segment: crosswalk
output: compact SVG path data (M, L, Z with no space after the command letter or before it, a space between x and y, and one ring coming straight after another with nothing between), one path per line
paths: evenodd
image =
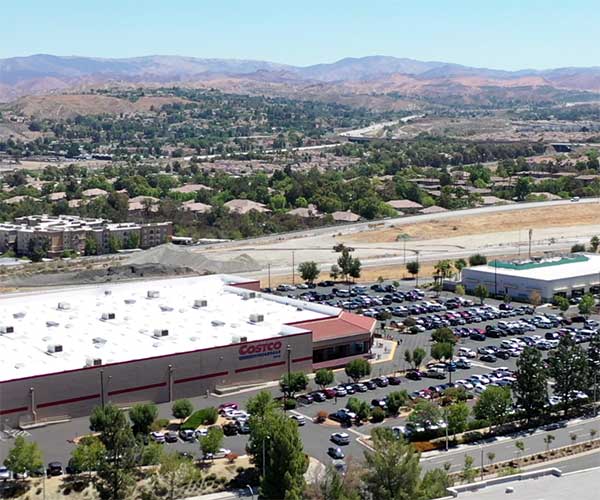
M0 431L0 441L6 441L12 439L14 439L20 436L24 437L28 437L31 436L31 433L25 430L15 429L8 429L6 430Z

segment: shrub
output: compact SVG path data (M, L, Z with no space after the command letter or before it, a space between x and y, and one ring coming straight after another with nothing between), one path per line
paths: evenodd
M237 454L232 452L226 455L226 459L228 460L230 464L234 462L240 456Z
M326 411L322 410L317 413L316 420L319 423L324 423L328 416L328 414Z
M373 423L378 423L383 421L385 417L385 413L383 409L379 407L375 407L377 408L374 408L371 415L371 419Z
M152 423L150 427L151 431L159 431L162 429L167 428L170 422L169 419L163 419L165 418L161 419L157 419Z
M212 425L217 421L218 417L218 412L216 408L212 407L208 407L196 411L181 425L181 429L189 429L193 430L202 425Z
M467 443L475 441L478 441L484 438L484 434L478 431L470 431L472 432L468 432L463 435L463 443Z
M289 410L295 409L297 405L296 400L288 398L283 401L283 405L284 409Z
M487 420L483 419L473 419L468 422L467 427L468 430L474 430L481 429L489 427L489 423Z

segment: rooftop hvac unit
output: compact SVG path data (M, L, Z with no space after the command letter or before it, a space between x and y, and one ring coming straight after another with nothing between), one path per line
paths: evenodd
M153 336L157 338L165 337L169 335L169 333L168 329L155 329L154 332Z
M161 311L166 312L170 312L174 310L174 308L170 306L166 305L160 305L160 307Z
M113 320L115 319L115 313L109 312L105 313L102 313L101 319L102 321Z
M63 352L63 346L59 344L50 344L52 345L48 345L47 350L48 353L58 353Z
M50 321L46 321L46 326L49 327L55 327L59 326L59 324L58 322L49 320Z
M207 300L195 300L194 303L193 307L197 309L200 308L207 307Z
M256 293L254 292L250 292L245 294L244 293L243 300L255 299L256 297Z
M12 326L0 326L0 334L5 334L14 333L14 327Z
M136 302L136 300L134 299L124 299L124 303L129 305L137 303Z
M86 361L86 367L99 366L103 365L102 364L102 359L100 358L87 358Z
M18 313L13 313L13 318L17 319L21 319L25 317L26 315L26 313L24 312L16 312Z
M240 336L240 342L247 342L247 338L246 336L242 336L241 338Z
M156 290L148 290L147 293L147 297L148 299L152 299L160 297L160 292Z
M107 296L112 294L112 291L110 290L105 290L104 292L105 296L106 294Z
M106 343L107 342L106 339L105 339L101 337L94 337L92 340L93 343L98 345L102 345Z
M264 320L264 315L262 314L251 314L249 317L250 322L254 323L263 322Z
M220 326L224 326L225 324L225 322L218 320L212 320L211 322L212 326L218 327Z
M70 304L67 302L59 302L58 305L58 310L70 310Z

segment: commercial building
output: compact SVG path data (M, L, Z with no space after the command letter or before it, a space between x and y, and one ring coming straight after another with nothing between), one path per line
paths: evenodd
M473 292L477 286L481 284L485 286L491 295L503 296L507 295L518 300L529 301L533 293L538 293L543 301L551 301L554 295L561 295L569 297L573 295L581 295L586 292L597 292L600 288L600 255L594 254L571 254L530 260L510 261L492 261L486 265L470 267L462 271L462 282L466 290Z
M375 321L332 307L261 293L258 282L250 282L228 275L206 276L72 288L43 293L6 295L0 298L0 350L4 359L0 369L0 418L11 425L87 415L94 407L106 402L124 406L141 401L165 402L180 398L201 395L217 389L278 379L287 370L310 372L317 367L341 365L352 359L369 355Z
M99 218L93 219L67 215L54 216L44 215L36 215L16 218L14 223L0 223L0 252L11 250L15 251L18 255L29 255L33 246L42 245L47 248L48 257L57 257L66 251L84 252L87 239L91 239L95 242L98 253L110 253L111 241L116 241L121 248L128 247L133 244L141 248L149 248L167 242L172 234L172 222L166 222L141 224L131 222L115 223Z

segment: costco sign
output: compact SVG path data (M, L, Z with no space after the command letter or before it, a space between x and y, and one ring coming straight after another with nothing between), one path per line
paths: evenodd
M239 359L243 360L262 357L270 357L277 358L281 356L281 351L282 345L281 341L269 341L265 342L252 344L244 344L239 349Z

